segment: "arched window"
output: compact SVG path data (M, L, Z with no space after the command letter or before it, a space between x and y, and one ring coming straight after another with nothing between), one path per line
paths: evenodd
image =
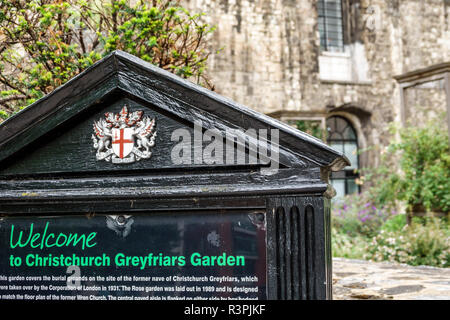
M337 192L337 196L342 196L347 194L358 193L359 191L359 185L355 183L358 176L357 169L359 168L358 147L358 141L356 133L353 127L349 121L343 117L339 116L333 116L328 118L326 122L327 128L327 143L333 148L344 153L352 164L344 170L339 172L333 172L331 176L331 183Z

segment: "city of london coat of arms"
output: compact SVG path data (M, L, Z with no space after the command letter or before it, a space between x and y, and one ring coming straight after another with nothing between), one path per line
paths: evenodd
M150 158L152 153L151 148L155 145L156 131L156 124L155 120L148 117L143 117L143 111L138 111L130 112L125 105L119 113L105 113L105 118L101 118L93 124L94 132L92 136L93 144L96 151L96 159L119 164L122 163L132 163L144 159Z

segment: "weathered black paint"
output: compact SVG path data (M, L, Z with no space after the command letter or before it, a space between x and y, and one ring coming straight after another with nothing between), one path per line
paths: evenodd
M267 220L267 294L270 299L331 299L331 262L328 175L331 170L339 170L350 163L345 157L316 139L289 126L238 104L125 53L116 51L64 85L0 125L0 216L31 216L124 213L133 215L172 212L213 211L217 213L246 209L265 213ZM259 165L242 165L234 164L218 166L196 165L174 166L170 160L170 133L177 128L192 130L194 120L202 120L204 128L229 129L278 129L280 133L280 170L274 175L261 174ZM125 102L132 108L141 108L147 114L157 118L158 136L151 159L128 165L115 165L102 161L96 161L91 139L93 121L98 119L106 112L117 112Z

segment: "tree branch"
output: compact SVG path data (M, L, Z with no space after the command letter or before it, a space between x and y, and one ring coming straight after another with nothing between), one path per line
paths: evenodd
M29 97L25 95L15 95L13 96L6 97L4 98L0 98L0 104L4 104L11 101L14 101L26 99Z

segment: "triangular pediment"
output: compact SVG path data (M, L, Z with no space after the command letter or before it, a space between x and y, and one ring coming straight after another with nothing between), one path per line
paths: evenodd
M175 169L184 168L222 167L251 168L256 166L252 163L246 166L236 160L234 163L224 161L223 166L199 162L194 159L196 150L192 150L192 163L174 163L171 153L177 142L172 140L173 131L184 130L194 137L195 123L201 122L203 130L214 129L224 134L228 130L269 130L278 130L279 165L283 167L325 167L337 170L348 164L348 160L340 153L330 148L320 141L285 124L235 103L217 94L156 67L124 52L116 51L47 96L43 98L0 125L0 175L72 173L79 174L93 172ZM98 151L93 145L94 123L105 117L105 113L119 113L126 104L131 112L142 111L144 116L156 120L157 132L150 158L124 164L98 159ZM250 152L247 145L246 150L247 157ZM238 149L238 143L234 145Z

